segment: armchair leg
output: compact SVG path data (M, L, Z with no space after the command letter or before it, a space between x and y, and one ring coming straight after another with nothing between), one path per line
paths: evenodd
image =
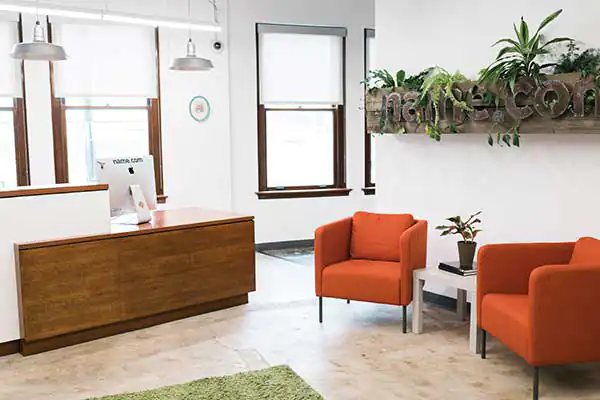
M348 298L347 300L347 304L350 304L350 300Z
M533 383L533 400L538 400L539 398L539 377L540 367L535 366L534 368Z
M407 306L403 306L403 319L402 323L403 325L402 327L404 335L406 332L407 334Z
M323 321L323 300L321 296L319 296L319 323L322 323Z
M485 330L481 329L481 357L482 359L486 359L486 341L487 333Z

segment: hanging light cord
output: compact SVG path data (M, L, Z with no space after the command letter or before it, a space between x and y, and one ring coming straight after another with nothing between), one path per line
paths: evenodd
M192 20L191 13L191 0L188 0L188 20L191 26ZM188 31L188 35L190 42L191 40L192 35L192 31L191 27L190 27Z
M218 11L217 0L208 0L208 2L212 5L213 9L213 20L216 25L220 24L219 23L219 18ZM215 32L214 35L215 40L219 40L219 36L218 32Z
M208 0L208 1L213 7L213 17L215 24L218 24L219 22L218 11L217 0Z

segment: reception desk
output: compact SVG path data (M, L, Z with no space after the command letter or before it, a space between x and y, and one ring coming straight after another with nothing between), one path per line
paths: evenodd
M0 220L2 224L0 231L0 356L17 352L21 336L20 331L17 282L15 260L14 244L19 242L45 240L56 238L98 234L110 232L110 213L108 185L53 185L48 187L24 187L0 191Z
M20 353L28 355L217 310L247 303L248 293L255 290L254 217L204 210L199 207L154 211L152 222L141 226L114 225L105 233L15 244L15 249L20 321Z

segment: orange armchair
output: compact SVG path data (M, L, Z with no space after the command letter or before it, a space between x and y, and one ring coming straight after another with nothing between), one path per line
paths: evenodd
M534 367L533 396L535 400L539 399L539 370L542 366L600 361L600 320L590 313L600 302L600 241L592 238L582 238L576 243L545 243L488 245L481 248L478 254L478 283L477 287L478 315L478 324L482 332L481 358L486 358L486 332L491 334Z
M414 220L410 214L378 214L357 212L352 218L348 218L319 227L315 233L315 284L316 294L319 298L319 322L323 322L323 297L335 298L403 306L403 332L406 333L406 307L412 300L412 282L413 270L426 267L427 233L427 222Z

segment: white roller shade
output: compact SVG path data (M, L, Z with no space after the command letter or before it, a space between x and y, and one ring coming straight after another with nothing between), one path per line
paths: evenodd
M260 100L262 104L292 104L296 103L343 104L343 37L338 35L327 35L320 32L325 28L320 28L319 34L296 33L259 33Z
M13 59L9 55L13 47L18 41L17 23L15 22L0 20L0 96L13 97L18 97L21 95L20 72L20 61Z
M125 25L105 24L100 25L86 24L61 23L53 25L53 42L64 46L68 56L67 61L54 64L56 97L156 97L157 87L156 55L154 29L146 27Z

